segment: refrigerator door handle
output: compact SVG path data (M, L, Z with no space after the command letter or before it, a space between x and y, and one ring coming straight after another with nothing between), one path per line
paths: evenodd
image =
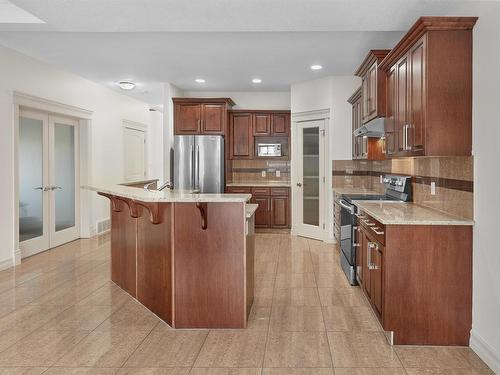
M190 151L192 163L191 173L190 184L190 188L193 189L195 181L194 183L195 176L194 178L195 169L194 152L194 148L192 144L190 147Z
M199 145L197 145L196 148L196 153L194 161L195 161L195 182L194 187L195 189L199 189L200 182L199 177L200 168L199 151Z

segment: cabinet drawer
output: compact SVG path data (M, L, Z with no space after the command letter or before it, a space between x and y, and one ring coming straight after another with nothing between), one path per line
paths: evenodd
M252 190L251 189L253 195L260 196L269 196L270 194L270 190L269 188L261 187L253 187Z
M226 191L227 193L244 194L250 194L252 193L252 189L249 187L226 187Z
M358 217L358 222L366 231L367 235L376 241L385 246L385 225L381 223L369 215L362 211Z
M271 188L271 195L276 196L288 196L289 194L289 189L287 188Z

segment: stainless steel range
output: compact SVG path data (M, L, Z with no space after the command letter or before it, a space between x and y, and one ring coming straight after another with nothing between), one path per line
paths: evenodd
M407 176L386 175L383 179L385 194L376 195L372 194L343 194L340 201L341 210L340 223L341 227L340 234L340 260L342 268L348 279L350 285L357 285L356 274L356 250L359 245L355 241L355 232L357 228L357 208L352 202L358 200L407 202L411 200L411 177Z

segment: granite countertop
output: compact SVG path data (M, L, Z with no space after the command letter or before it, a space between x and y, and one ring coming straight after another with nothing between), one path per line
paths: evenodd
M195 191L181 190L172 190L166 189L162 191L155 191L119 185L103 185L99 186L82 186L83 189L114 195L146 202L247 202L251 199L251 194L200 194Z
M291 185L289 181L249 181L247 182L235 182L227 183L226 186L229 187L283 187L290 187Z
M336 193L341 195L344 194L382 194L382 193L372 190L364 188L349 187L335 188L334 186L333 191Z
M246 204L245 209L246 219L250 219L254 214L258 207L258 204Z
M356 206L383 224L390 225L474 225L474 221L469 219L459 217L444 213L440 211L418 205L414 203L396 202L355 201L354 202Z

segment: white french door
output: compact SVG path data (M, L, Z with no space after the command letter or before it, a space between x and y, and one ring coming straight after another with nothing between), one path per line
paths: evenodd
M19 240L22 257L26 257L73 240L79 238L79 178L78 121L72 118L25 110L20 110L19 115L19 220Z
M297 138L296 147L297 153L295 190L296 201L294 202L297 214L295 227L297 235L323 240L325 236L325 215L326 209L325 178L325 174L324 120L316 120L312 121L306 121L297 123Z

